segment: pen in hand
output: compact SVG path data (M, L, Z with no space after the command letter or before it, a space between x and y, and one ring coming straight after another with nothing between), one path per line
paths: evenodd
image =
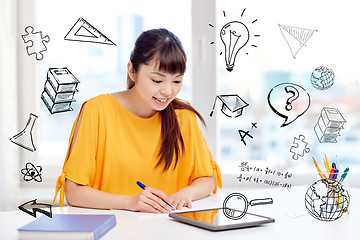
M159 196L158 195L154 195L157 196L159 198L170 207L171 207L174 211L175 207L167 202ZM139 181L136 182L138 186L144 190L145 190L146 186L142 183Z

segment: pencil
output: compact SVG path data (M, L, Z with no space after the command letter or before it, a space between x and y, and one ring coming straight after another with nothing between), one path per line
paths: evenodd
M325 155L324 164L327 172L328 172L329 175L331 171L331 169L330 164L328 159L326 155L325 153Z
M323 181L326 185L327 181L327 178L326 177L322 172L315 159L314 158L313 156L313 161L317 169L318 173L323 180Z

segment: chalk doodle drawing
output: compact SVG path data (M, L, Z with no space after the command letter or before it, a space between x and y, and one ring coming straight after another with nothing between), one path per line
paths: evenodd
M35 199L24 203L18 207L20 210L36 218L37 216L36 212L39 212L49 217L50 218L52 218L52 205L48 204L40 203L36 203L37 199ZM42 208L49 209L48 211L47 211ZM32 210L29 210L30 209Z
M261 37L257 34L252 35L250 32L249 27L241 21L230 21L223 25L220 31L220 38L224 46L224 55L226 68L230 73L234 69L235 61L239 51L248 45L251 37ZM241 13L241 17L243 17L246 9L245 7ZM257 23L257 18L250 23L252 24ZM251 44L252 47L258 47L254 44ZM225 11L223 11L224 18L226 16ZM209 24L210 27L215 27L211 24ZM209 43L214 45L214 42ZM223 53L221 51L220 55ZM248 54L248 52L245 53Z
M36 60L42 60L44 56L43 57L43 52L47 50L46 43L49 43L50 39L49 35L43 36L41 31L37 32L35 32L33 27L28 25L25 29L26 34L22 35L21 36L24 42L28 44L26 48L26 49L28 56L35 54L36 58Z
M42 173L42 167L40 166L35 167L35 165L29 162L27 164L26 162L25 168L21 169L21 173L23 174L23 180L27 182L33 180L37 182L42 182L41 171Z
M279 27L281 32L289 47L293 57L295 59L298 53L306 43L310 38L316 30L307 29L303 28L288 26L278 24Z
M344 128L344 123L346 122L344 118L338 109L334 108L331 108L325 107L321 110L321 114L315 126L314 125L314 130L318 139L320 143L337 143L337 137L340 136L340 130Z
M322 66L318 67L312 72L310 79L311 83L313 86L315 88L319 90L324 90L328 89L334 84L334 80L335 76L334 72L330 69L326 67Z
M298 138L296 137L294 137L293 144L291 148L290 149L290 153L294 153L293 154L292 158L295 160L298 160L299 157L303 157L305 153L309 153L310 152L310 148L307 147L308 143L303 140L305 140L305 136L301 134L300 134Z
M50 112L51 114L69 111L73 110L71 107L71 103L75 101L74 96L75 92L78 92L77 87L79 80L66 68L49 68L47 75L47 79L44 86L44 89L41 95L42 100Z
M226 197L223 202L223 211L224 215L230 219L235 220L242 219L240 218L244 217L247 212L249 206L253 206L270 204L274 203L272 198L254 199L250 201L248 201L244 194L238 193L232 193ZM240 211L235 211L235 210L239 210Z
M87 42L97 43L111 45L117 45L113 42L103 34L84 19L83 18L79 18L69 31L64 38L66 40L74 41Z
M280 126L282 127L286 126L290 124L295 121L298 117L302 116L308 109L310 105L310 96L304 88L296 84L290 83L282 83L277 85L271 89L268 95L268 103L270 107L276 114L285 119L285 122Z
M10 138L10 141L25 149L30 150L28 151L34 152L36 149L34 145L33 137L32 133L35 122L38 117L38 116L32 113L30 113L28 120L24 129L17 134Z
M217 100L218 99L222 102L222 106L221 110L224 115L228 117L238 117L242 115L243 109L244 108L248 106L249 104L247 103L240 97L236 94L231 94L227 95L217 95L214 101L214 102L211 113L210 114L210 118L213 115Z
M332 179L327 178L326 181L322 179L315 182L309 187L305 194L305 206L311 216L321 221L334 221L340 218L348 209L350 202L350 197L348 191L344 189L344 188L341 182L342 177L339 181Z

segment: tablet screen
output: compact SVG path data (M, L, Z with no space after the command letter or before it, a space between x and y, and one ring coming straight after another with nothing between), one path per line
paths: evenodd
M271 218L263 216L247 213L243 215L243 212L237 210L233 210L227 209L220 208L216 209L212 209L191 212L177 213L171 213L169 216L186 223L206 228L212 230L221 230L238 228L254 226L266 223L274 222L275 220ZM241 218L237 219L236 216L240 216L244 215Z

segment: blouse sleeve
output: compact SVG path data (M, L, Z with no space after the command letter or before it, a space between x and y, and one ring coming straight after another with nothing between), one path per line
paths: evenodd
M194 157L194 166L191 175L191 182L197 178L205 176L209 176L214 175L215 181L215 188L213 193L217 193L217 187L222 187L222 179L220 169L218 165L214 160L205 140L202 133L197 121L195 114L194 114L191 120L192 130L193 145Z
M96 157L98 134L98 109L90 102L84 102L72 128L69 141L69 145L63 168L61 176L59 176L57 180L54 201L56 200L57 195L60 189L60 206L63 206L65 191L64 183L66 178L76 183L87 186L92 186L94 180L96 165ZM76 138L74 138L75 130L80 117L82 111L82 115Z

